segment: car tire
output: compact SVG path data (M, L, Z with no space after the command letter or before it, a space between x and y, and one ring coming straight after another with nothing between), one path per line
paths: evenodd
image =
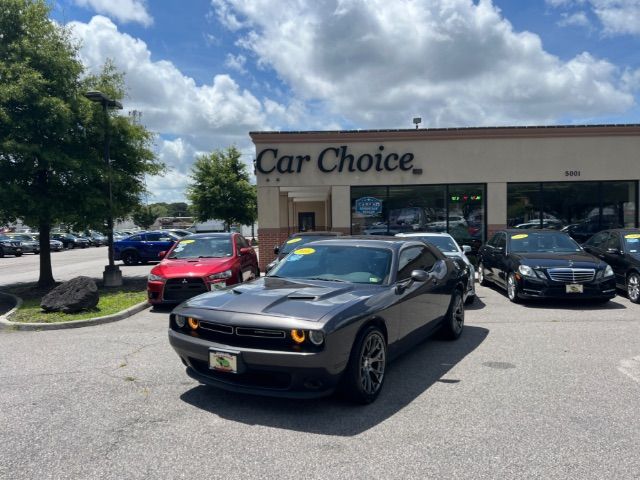
M370 325L360 332L356 338L350 356L349 362L342 378L342 392L349 401L360 404L370 404L377 398L382 388L386 373L387 347L384 335L376 325Z
M39 250L35 250L33 253L36 255L39 255L40 251Z
M512 303L519 303L520 301L519 287L514 273L513 272L508 275L507 282L507 295L509 299Z
M627 293L629 300L633 303L640 303L640 275L636 272L632 272L627 276L626 287Z
M139 256L137 252L131 251L127 251L122 253L121 258L124 264L129 266L137 264L139 260Z
M67 244L67 248L70 249L71 249L75 248L75 244L70 242L70 243Z
M22 256L22 252L18 252L14 253L15 258L16 257L18 257Z
M464 306L462 293L456 289L452 297L446 314L441 327L441 334L444 339L449 340L455 340L459 338L464 328Z
M4 258L4 252L2 248L0 246L0 258Z
M479 262L477 269L478 275L478 280L480 285L483 286L487 286L488 282L484 274L484 266L482 262Z

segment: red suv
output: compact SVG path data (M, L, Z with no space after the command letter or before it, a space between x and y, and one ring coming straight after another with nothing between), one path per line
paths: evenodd
M167 252L161 252L162 261L152 269L148 277L148 299L151 304L178 303L205 292L244 282L256 278L260 275L256 253L244 237L237 233L209 233L207 234L196 234L183 237Z

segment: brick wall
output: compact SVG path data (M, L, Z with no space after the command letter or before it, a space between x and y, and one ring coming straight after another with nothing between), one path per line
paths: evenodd
M259 266L261 271L264 272L267 264L275 259L275 255L273 252L274 247L282 244L289 235L289 228L258 228L259 250L260 253L259 258Z

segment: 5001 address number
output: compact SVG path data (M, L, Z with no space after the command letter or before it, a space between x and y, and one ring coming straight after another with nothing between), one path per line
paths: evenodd
M579 170L566 170L565 173L565 177L577 177L581 176L581 171Z

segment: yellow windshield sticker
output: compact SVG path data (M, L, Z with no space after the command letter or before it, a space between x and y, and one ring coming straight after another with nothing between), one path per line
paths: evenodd
M369 278L369 282L372 283L379 283L381 279L377 277L373 276Z
M286 242L287 244L291 244L296 243L302 240L302 238L295 238L291 239Z
M294 251L293 253L297 255L307 255L315 253L315 249L311 248L302 248Z
M512 234L511 239L519 240L517 239L523 239L528 237L528 234L515 234L517 235L513 235Z
M625 235L626 240L627 239L640 239L640 234L629 234Z
M179 243L182 244L188 244L193 243L196 241L194 240L183 240Z

